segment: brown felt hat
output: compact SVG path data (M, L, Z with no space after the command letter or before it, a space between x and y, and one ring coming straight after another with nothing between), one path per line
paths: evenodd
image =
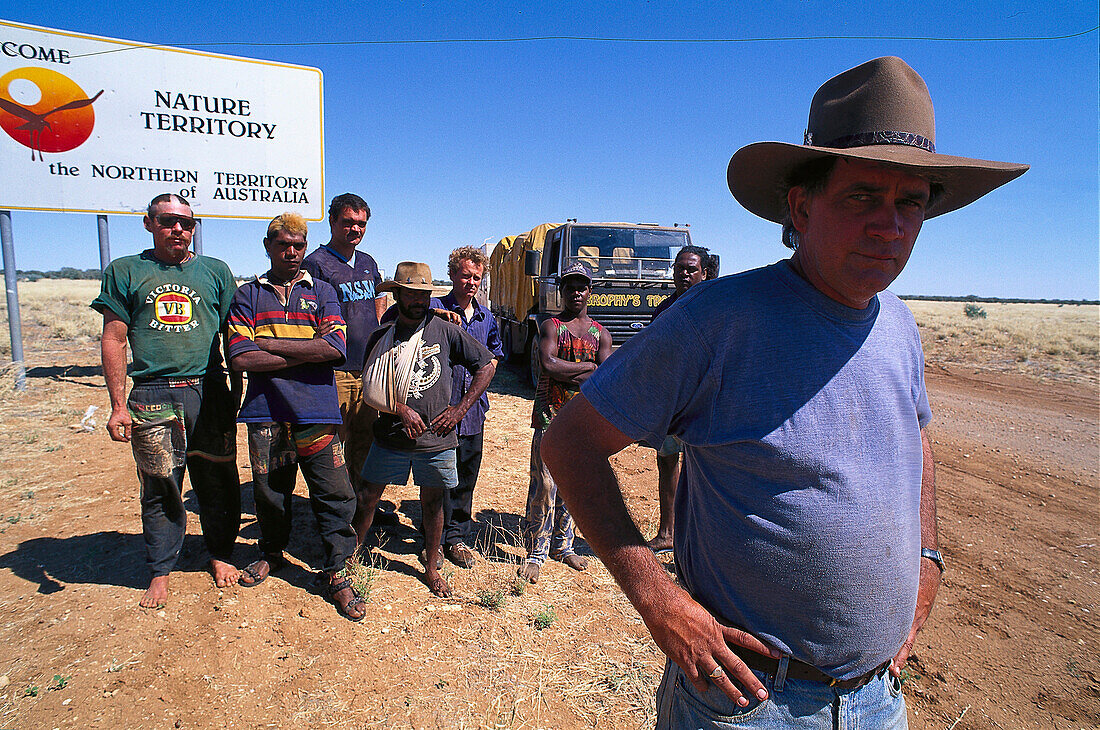
M399 288L423 291L433 291L432 277L429 265L424 263L405 261L397 265L393 278L383 282L376 290L380 293L394 291Z
M1024 173L1029 165L949 156L936 152L934 109L925 81L900 58L883 56L839 74L822 85L813 97L803 145L778 142L759 142L742 147L731 157L727 172L728 185L735 198L749 211L772 222L781 222L787 211L786 199L791 172L806 162L826 157L839 157L889 164L939 184L943 188L924 217L929 218L961 208Z

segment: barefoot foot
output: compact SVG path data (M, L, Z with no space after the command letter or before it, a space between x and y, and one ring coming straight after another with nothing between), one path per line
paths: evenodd
M158 576L151 579L148 589L138 603L142 608L157 609L164 607L167 601L169 576Z
M540 572L540 565L535 563L527 562L522 565L517 571L518 577L531 583L532 584L537 584Z
M451 588L445 579L436 571L428 571L425 576L425 581L432 594L442 598L448 598L452 596L452 592Z
M587 559L574 553L571 553L564 556L556 558L562 562L567 566L577 571L583 571L587 569L588 565Z
M215 585L220 588L224 588L237 583L240 576L238 569L230 563L212 557L210 564L210 569L214 579Z

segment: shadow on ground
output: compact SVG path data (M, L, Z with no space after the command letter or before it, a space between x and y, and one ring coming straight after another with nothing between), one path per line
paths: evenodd
M534 399L534 389L530 383L526 364L512 363L499 363L496 373L487 390L490 394L509 395L529 399Z
M28 368L25 373L27 378L42 378L71 383L87 387L106 388L105 382L86 382L75 378L102 377L102 367L98 365L92 366L60 365L58 366L39 366Z
M10 569L15 575L38 585L37 593L50 594L64 590L67 585L76 584L110 585L144 590L148 585L149 578L144 555L144 542L141 533L132 534L115 531L105 531L65 538L45 537L29 539L19 544L15 550L0 557L0 568ZM208 560L201 536L187 535L177 567L177 571L196 572L207 570Z

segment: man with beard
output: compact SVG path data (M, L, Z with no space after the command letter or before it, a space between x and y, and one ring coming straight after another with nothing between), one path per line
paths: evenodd
M444 515L443 500L445 491L457 487L456 449L459 441L454 429L486 389L495 372L494 354L463 330L428 310L433 287L430 268L424 263L402 262L397 267L393 279L382 283L379 292L395 291L398 311L396 320L378 329L367 343L364 380L364 394L384 412L374 424L374 440L363 468L363 485L359 492L354 526L361 545L371 529L376 506L387 484L405 485L411 470L415 484L419 485L425 540L425 582L434 595L449 598L452 590L439 572ZM473 373L472 383L457 404L451 405L452 378L454 366L461 365Z

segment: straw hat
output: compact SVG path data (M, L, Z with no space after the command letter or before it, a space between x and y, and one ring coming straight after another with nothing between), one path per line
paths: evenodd
M406 261L398 264L393 278L385 281L377 288L378 293L394 291L399 288L421 291L433 291L432 277L429 265L425 263Z
M952 156L936 153L934 110L925 81L899 57L877 58L833 77L819 88L812 101L803 145L778 142L759 142L742 147L731 157L727 173L728 185L735 198L749 211L772 222L781 222L787 211L786 198L791 172L806 162L827 156L886 163L941 185L944 191L934 200L925 217L929 218L963 207L1027 171L1028 165Z

